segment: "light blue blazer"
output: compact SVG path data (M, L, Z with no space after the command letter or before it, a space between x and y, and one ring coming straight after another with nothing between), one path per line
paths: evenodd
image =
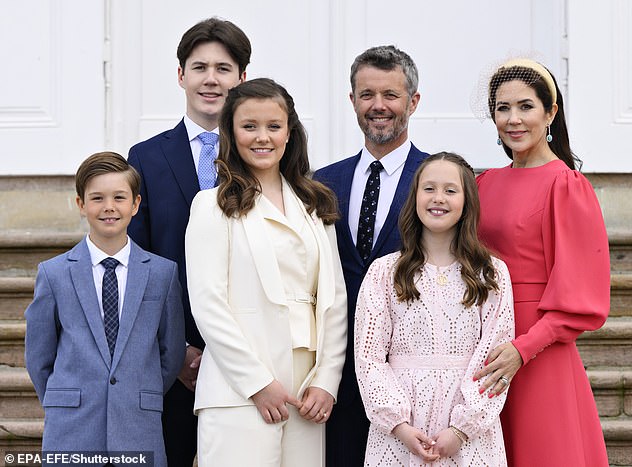
M26 366L45 412L45 421L42 450L47 451L153 451L155 466L166 466L161 420L163 395L173 383L183 363L185 350L183 313L177 267L175 263L145 251L132 242L129 263L127 282L114 356L110 357L94 283L89 251L85 239L70 251L40 264L36 280L34 299L25 312L27 324L25 352Z

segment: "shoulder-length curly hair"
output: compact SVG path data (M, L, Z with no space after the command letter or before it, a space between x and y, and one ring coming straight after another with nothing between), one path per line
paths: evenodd
M284 87L267 78L257 78L240 84L229 91L221 113L219 122L220 138L220 150L217 160L218 175L220 180L217 197L219 206L227 217L239 217L248 213L254 206L256 197L261 191L260 183L240 157L235 143L233 118L236 110L246 99L271 99L278 103L286 111L288 118L289 139L280 162L280 171L297 195L302 200L309 214L315 211L325 224L333 224L338 217L337 203L334 192L321 183L307 177L310 169L307 151L307 134L296 112L293 100Z
M425 159L416 172L408 197L402 208L399 219L399 226L402 242L401 255L395 264L394 283L398 299L402 302L420 298L420 293L415 284L415 275L420 272L427 258L423 248L423 225L417 213L416 198L421 176L426 167L435 161L444 160L455 164L459 167L464 191L464 205L462 215L456 226L456 233L451 246L452 252L461 265L461 276L467 286L462 302L468 308L475 304L479 306L486 301L490 290L498 290L498 285L495 279L495 272L490 253L478 240L478 227L480 207L474 171L468 163L459 155L446 152L440 152Z

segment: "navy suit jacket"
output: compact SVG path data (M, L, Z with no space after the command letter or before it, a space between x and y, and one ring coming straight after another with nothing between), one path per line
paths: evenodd
M318 170L314 174L313 178L323 183L332 189L337 197L341 217L336 223L337 242L347 289L348 309L348 334L346 357L341 383L339 388L337 405L342 406L349 404L360 396L355 374L354 355L354 320L357 297L361 284L370 264L377 258L398 250L401 245L398 221L400 211L407 197L414 174L422 161L429 155L420 151L412 144L386 219L366 264L361 259L352 238L348 220L351 185L356 165L360 159L361 153Z
M176 127L135 145L130 149L128 161L141 175L141 203L138 213L133 217L128 229L129 236L143 249L172 260L178 264L179 277L182 288L182 297L185 320L186 339L188 343L200 349L204 349L204 343L196 326L191 311L187 288L184 241L192 200L200 189L186 128L182 119Z
M132 242L128 268L127 283L114 355L110 356L94 283L90 254L85 239L70 251L40 264L36 280L34 298L25 313L27 325L25 348L26 366L45 412L45 424L42 448L46 451L154 451L154 465L167 467L161 422L163 395L173 383L183 363L185 349L180 287L177 277L177 267L174 263L142 250Z

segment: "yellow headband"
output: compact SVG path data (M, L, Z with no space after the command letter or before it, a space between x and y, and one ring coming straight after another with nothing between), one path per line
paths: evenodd
M530 69L534 71L540 75L547 85L551 94L553 104L557 103L557 95L555 83L549 71L542 65L534 60L522 58L510 60L503 64L500 68L522 67Z

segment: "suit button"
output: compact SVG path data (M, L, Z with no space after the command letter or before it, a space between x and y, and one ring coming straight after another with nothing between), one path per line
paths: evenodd
M115 385L117 382L116 378L115 377L111 377L110 382L111 385Z

